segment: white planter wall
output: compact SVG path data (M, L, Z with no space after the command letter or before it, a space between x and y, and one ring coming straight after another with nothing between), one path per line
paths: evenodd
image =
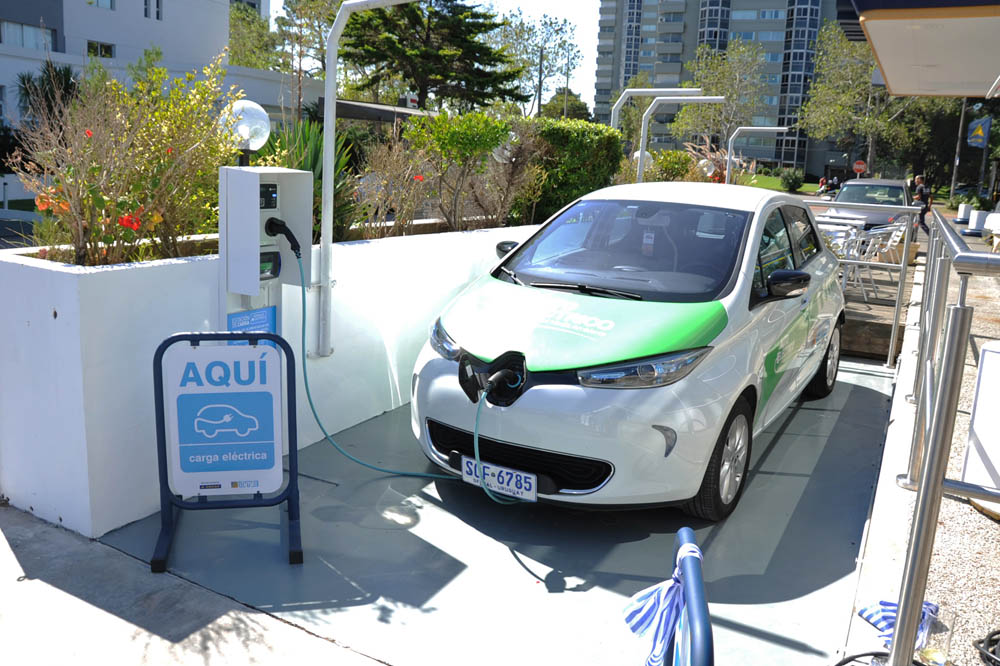
M0 251L0 280L6 305L0 326L0 490L16 506L93 538L159 510L151 359L158 343L174 332L216 329L218 257L213 256L102 268L79 268L25 257L23 250ZM500 240L524 240L535 226L338 244L334 246L333 356L309 359L310 382L319 412L331 434L409 402L411 370L431 323L454 294L496 262L495 245ZM280 330L300 356L299 290L284 287ZM306 446L322 438L307 407L299 371L298 388L299 447ZM309 290L308 346L315 349L317 289ZM319 247L313 247L315 271L319 265Z

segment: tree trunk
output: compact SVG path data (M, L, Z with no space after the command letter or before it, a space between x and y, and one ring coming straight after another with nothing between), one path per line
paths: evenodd
M868 149L866 161L867 169L867 173L872 176L874 173L873 163L875 158L875 137L871 134L868 135Z
M544 51L544 46L540 49L538 73L537 96L537 111L536 115L540 117L542 110L542 97L543 75Z

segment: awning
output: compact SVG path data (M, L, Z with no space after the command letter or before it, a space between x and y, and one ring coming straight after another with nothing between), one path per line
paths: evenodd
M424 110L395 106L337 99L336 112L338 119L350 119L387 122L393 122L397 119L404 119L414 116L432 116L437 114ZM325 97L319 97L319 111L323 112Z
M943 0L854 0L862 28L872 48L890 93L899 96L919 95L961 97L984 97L994 88L1000 74L1000 4L983 0L959 0L951 2Z

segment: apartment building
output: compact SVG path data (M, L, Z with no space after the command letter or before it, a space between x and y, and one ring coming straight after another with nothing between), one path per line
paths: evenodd
M761 78L768 84L765 111L753 120L753 125L794 125L814 70L814 42L823 20L837 20L857 37L857 18L848 0L602 0L600 5L595 102L595 115L600 122L609 122L613 94L639 73L647 72L653 87L674 87L689 77L682 64L693 59L699 43L725 50L732 38L760 43L765 53ZM759 136L737 139L738 149L745 156L765 163L803 168L809 173L821 175L833 161L842 159L826 142L815 142L793 132L778 138ZM664 106L650 127L651 149L680 147L666 129L678 107Z
M17 76L23 72L37 73L46 58L60 65L68 64L78 71L83 70L91 58L98 58L116 77L125 78L127 65L136 62L145 49L155 45L162 50L164 65L175 75L202 68L228 45L230 0L44 0L0 2L0 118L10 122L18 117ZM244 90L246 97L258 102L276 118L295 104L295 83L292 77L278 73L230 66L226 81ZM322 81L306 81L303 93L306 102L316 101L322 94ZM270 0L238 0L253 7L266 17L270 14Z

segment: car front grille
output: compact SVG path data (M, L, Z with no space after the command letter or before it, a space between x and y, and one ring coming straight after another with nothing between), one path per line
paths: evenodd
M483 461L535 474L540 478L540 488L544 488L541 482L542 477L547 477L553 481L557 491L566 491L577 494L598 489L608 480L613 472L613 467L609 462L517 446L480 436L479 441L480 456ZM469 457L474 457L472 433L428 419L427 424L431 443L435 450L447 459L453 451Z

